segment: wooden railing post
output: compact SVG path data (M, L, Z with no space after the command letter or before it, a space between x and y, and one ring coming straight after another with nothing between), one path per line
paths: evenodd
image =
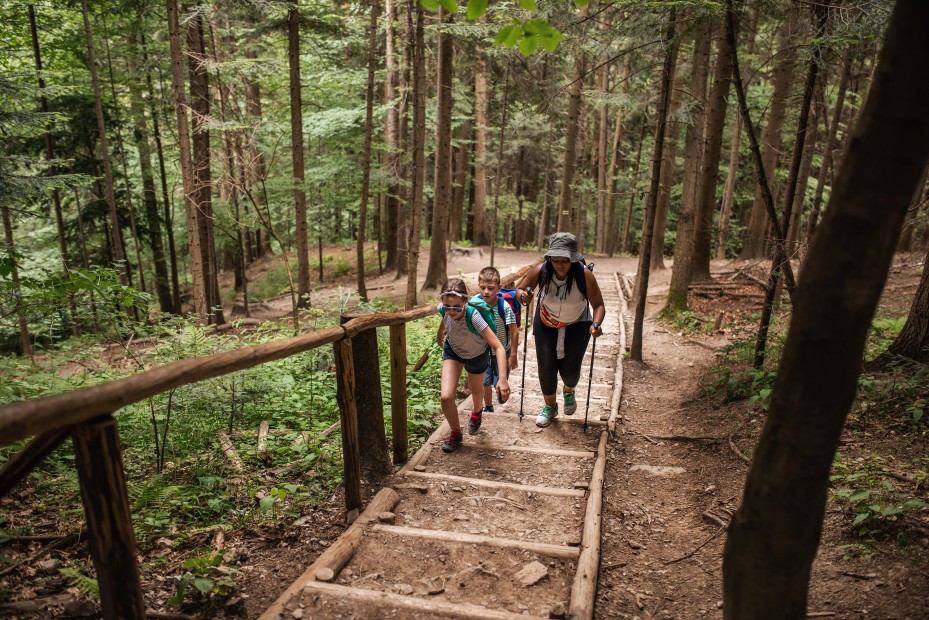
M140 586L140 577L136 559L136 549L116 421L110 416L104 416L74 426L71 431L75 452L76 462L89 533L88 542L96 572L104 619L146 618L146 610Z
M351 336L352 349L354 364L356 409L358 417L359 440L361 448L361 468L364 475L373 480L392 473L391 461L386 438L377 330L374 326L360 331ZM373 317L371 313L358 310L342 313L341 320L343 324L353 319Z
M350 340L345 339L334 342L337 389L337 399L340 411L346 510L350 512L361 507L361 498L360 451L355 393L355 378L352 345Z
M391 420L393 455L393 462L398 465L404 463L408 460L408 431L407 408L407 367L406 324L390 325L390 328L391 413Z

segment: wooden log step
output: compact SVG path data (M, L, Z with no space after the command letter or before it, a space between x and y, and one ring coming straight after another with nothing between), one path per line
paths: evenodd
M580 548L571 546L529 542L522 540L495 537L485 535L434 530L377 524L372 527L374 532L416 538L422 538L445 541L485 545L523 550L541 555L576 560L580 555Z
M322 620L329 618L364 618L368 620L395 620L401 617L405 620L427 620L438 617L457 618L468 620L539 620L548 616L531 616L491 609L469 603L451 603L441 599L431 599L415 598L390 592L353 588L345 585L314 582L304 589L299 603L294 601L293 608L274 618L286 619L295 617L291 614L298 608L304 610L304 617Z
M585 491L580 489L553 487L537 485L527 485L523 484L474 478L455 475L427 472L409 471L402 474L408 477L440 480L461 485L466 485L494 489L506 489L559 496L581 497L585 496Z
M585 504L581 496L560 496L508 489L490 489L432 479L419 479L407 488L397 485L401 498L393 513L393 525L456 532L568 546L579 546L581 541L581 524L584 518Z
M567 457L592 459L596 457L596 453L592 451L567 450L539 447L535 445L509 444L509 445L499 444L489 440L484 443L485 436L479 435L475 437L474 447L486 450L495 451L509 451L524 452L554 456L563 456Z

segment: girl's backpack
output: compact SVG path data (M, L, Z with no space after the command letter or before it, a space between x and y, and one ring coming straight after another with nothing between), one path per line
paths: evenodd
M478 310L495 335L496 333L496 321L492 309L483 300L479 295L474 296L476 297L471 298L465 306L466 323L470 331L475 334L480 335L480 333L473 325L473 313ZM444 308L440 308L440 313L444 318L445 314Z

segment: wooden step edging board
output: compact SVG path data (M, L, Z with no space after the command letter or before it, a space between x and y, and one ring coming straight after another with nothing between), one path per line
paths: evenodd
M592 451L579 451L519 445L509 445L490 443L484 444L482 443L468 444L468 449L494 451L509 451L522 452L554 456L562 456L574 458L592 459L596 458L596 453Z
M372 531L382 533L414 538L421 538L449 542L476 544L481 544L532 552L537 554L566 559L577 560L580 555L580 548L571 546L532 542L522 540L456 532L379 524L372 525Z
M498 489L504 489L548 495L568 497L581 497L585 496L585 491L581 489L524 485L517 483L503 482L445 474L434 473L430 472L409 471L402 474L406 476L458 483L480 487Z
M617 357L615 368L615 373L610 411L607 426L608 431L611 435L615 432L616 424L620 421L619 412L623 388L623 369L622 360L625 353L626 341L625 318L628 309L627 302L621 282L618 275L614 273L614 278L616 286L621 294L621 307L619 319L619 349L620 353Z
M385 487L378 492L366 508L345 532L327 549L323 552L309 568L282 593L275 602L260 616L260 620L276 620L282 617L285 604L302 590L307 583L315 581L317 571L323 568L329 568L335 575L351 559L360 544L364 527L376 518L379 513L392 511L400 500L399 494L393 488Z
M588 498L582 535L581 551L571 592L569 608L569 618L592 620L599 570L601 535L602 497L606 460L606 446L608 439L608 433L602 431L597 453L598 454L590 484L590 494Z
M392 609L404 609L413 612L420 612L432 616L476 620L541 620L540 617L496 610L476 605L458 602L454 603L438 600L423 599L386 592L355 588L338 584L310 581L302 588L305 592L336 597L346 600L364 602Z

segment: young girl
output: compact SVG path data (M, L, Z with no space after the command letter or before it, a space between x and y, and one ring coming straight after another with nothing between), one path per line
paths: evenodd
M451 433L442 443L443 452L452 452L462 444L462 432L456 404L456 390L463 368L467 371L469 388L472 396L472 412L469 419L469 433L476 433L482 422L483 376L490 363L490 350L496 357L498 368L506 368L507 361L505 348L478 309L468 310L469 294L464 281L458 278L451 278L444 283L440 296L442 301L438 308L443 315L443 320L438 329L437 342L443 349L443 361L441 385L441 402L442 410L451 429ZM501 377L496 387L501 399L505 401L510 396L510 389L506 378Z

